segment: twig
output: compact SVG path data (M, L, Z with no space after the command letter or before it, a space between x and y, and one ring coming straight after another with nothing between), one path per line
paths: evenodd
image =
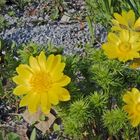
M8 113L8 115L13 116L22 116L22 114L14 113Z

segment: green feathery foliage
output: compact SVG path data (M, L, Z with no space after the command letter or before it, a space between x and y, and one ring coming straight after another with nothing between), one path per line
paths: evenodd
M104 109L105 110L107 107L107 101L108 97L107 96L102 93L104 92L100 93L94 92L94 94L92 94L88 97L89 99L89 104L90 112L94 111L93 112L93 116L97 115L101 116L99 115L102 115Z
M127 120L126 118L127 118L126 114L123 110L118 108L119 109L114 109L110 111L106 111L103 116L103 122L105 127L108 128L109 132L109 133L114 135L118 133L119 133L119 131L125 127L125 124Z
M70 106L69 113L65 115L65 118L63 115L62 121L63 119L64 131L64 132L70 136L74 139L76 140L81 139L83 134L82 134L84 131L84 127L86 123L87 125L88 116L89 118L88 109L88 104L85 100L84 102L84 99L80 99L80 100L73 102Z

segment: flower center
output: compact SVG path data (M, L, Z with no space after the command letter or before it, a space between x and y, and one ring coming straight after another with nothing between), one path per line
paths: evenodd
M51 87L52 83L52 79L50 75L51 74L40 72L38 73L37 73L34 75L32 77L30 81L31 87L34 92L39 92L37 93L44 92L49 91L47 90Z
M137 102L136 109L140 114L140 101L138 104Z
M131 44L126 42L125 43L121 43L119 46L119 50L122 52L127 52L131 50Z

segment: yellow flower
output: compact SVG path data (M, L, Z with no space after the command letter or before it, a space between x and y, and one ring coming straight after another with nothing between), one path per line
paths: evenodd
M37 111L39 107L46 115L50 112L51 105L57 105L59 101L66 101L70 100L70 95L67 89L63 88L69 83L70 83L70 78L67 76L63 74L64 66L65 68L65 63L61 63L61 55L50 55L47 60L44 52L41 52L39 56L35 57L31 56L29 59L29 65L21 64L18 66L16 70L18 74L17 76L13 77L13 80L17 85L13 92L16 95L24 95L20 103L20 107L24 106L28 106L28 108L29 112L33 113Z
M126 29L131 30L140 31L140 19L139 17L136 21L135 17L135 13L131 10L127 12L126 11L122 11L122 15L118 14L119 13L114 13L115 20L114 18L112 21L112 22L114 26L113 25L112 30L117 31L121 30L122 29Z
M110 33L108 35L108 41L102 45L102 47L105 53L108 57L109 58L111 59L118 58L119 60L124 62L128 60L133 60L135 58L140 58L140 53L139 55L140 47L140 35L138 33L134 32L130 32L127 30L121 30L120 34Z
M123 107L124 109L128 114L128 117L130 120L133 127L136 127L140 122L140 91L138 89L134 88L133 87L132 91L127 91L127 92L123 97L123 101L127 104Z
M135 69L136 69L140 68L140 58L137 58L133 60L132 64L130 64L130 68Z

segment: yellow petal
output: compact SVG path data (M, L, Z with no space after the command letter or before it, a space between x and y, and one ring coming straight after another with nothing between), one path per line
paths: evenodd
M51 55L50 55L47 60L47 71L51 73L53 75L55 75L55 73L59 73L63 71L65 66L65 63L61 63L61 55L55 55L57 56Z
M15 76L11 79L17 84L25 84L26 83L25 80L27 79L23 80L20 76Z
M28 107L29 112L33 113L37 111L39 106L40 100L40 94L36 93L32 93L29 100Z
M114 13L114 16L116 19L120 24L128 26L128 24L126 20L120 15L118 13Z
M130 27L134 26L135 18L135 14L131 9L127 14L127 18L128 24Z
M71 80L70 77L69 77L65 75L59 80L55 82L57 83L54 84L54 86L65 86L69 84Z
M13 92L15 95L20 95L27 94L29 92L30 88L28 86L24 85L20 85L16 87Z
M29 63L33 71L40 71L40 69L37 59L32 56L30 56L29 61Z
M140 93L138 89L136 88L132 88L132 90L131 91L127 91L125 95L124 93L123 100L124 102L128 104L132 104L130 103L134 104L135 102L139 102L140 100Z
M27 77L20 76L16 76L11 79L17 84L20 85L20 84L23 85L27 85L28 84L31 77L31 75L28 75L28 79Z
M119 27L121 26L112 26L111 30L114 31L118 31L123 30Z
M52 68L54 71L56 67L57 69L57 67L61 62L61 55L56 55L54 58L53 65L52 63Z
M41 70L46 71L46 57L44 52L42 51L39 56L38 58L38 62L41 69Z
M61 71L61 73L59 72L57 72L52 75L54 80L54 82L55 82L61 79L64 75Z
M55 73L59 73L63 72L63 71L65 67L65 63L62 63L61 61L61 56L59 54L60 57L56 56L57 57L53 63L51 74L54 75Z
M112 43L115 43L116 45L120 43L120 40L118 36L114 33L109 33L108 36L108 41Z
M52 100L52 104L57 104L59 99L61 101L66 101L70 100L70 95L67 89L59 87L57 87L56 86L52 88L49 94L50 100Z
M57 68L59 72L63 72L64 69L66 64L64 62L60 64L59 65Z
M123 108L128 114L128 119L130 119L132 126L135 127L140 123L140 111L139 113L140 105L139 106L140 98L140 92L137 88L133 88L131 91L127 91L125 95L123 96L123 100L126 104Z
M140 58L140 53L135 51L134 49L133 51L129 52L128 55L128 60L133 60L135 58Z
M13 78L12 80L17 84L27 84L30 79L32 75L32 72L29 66L25 65L20 65L16 68L16 72L17 71L19 75L14 77Z
M62 92L61 90L62 93L59 94L59 100L62 101L66 101L70 100L70 95L68 90L64 88L61 88Z
M123 101L126 103L131 103L132 102L130 94L132 93L128 92L123 96Z
M31 93L30 93L26 95L21 99L19 106L21 107L28 106L28 104L30 101Z
M65 67L65 63L60 63L57 67L55 71L54 70L52 74L52 71L51 74L55 80L53 81L57 81L61 79L63 75L63 73L62 73Z
M132 48L133 46L133 50L138 52L139 54L140 48L140 42L135 42L134 44L133 42Z
M58 96L59 88L55 87L52 87L48 92L49 102L54 105L57 105L59 103Z
M53 54L49 55L49 57L47 59L46 65L47 71L48 72L50 72L52 67L52 62L53 64L54 58L55 56Z
M140 36L139 32L130 32L130 36L131 36L129 40L130 43L139 43L140 42L139 39L140 41Z
M103 51L104 49L104 53L109 57L107 58L114 59L112 58L117 58L117 46L116 46L111 43L104 43L102 46Z
M128 61L129 60L133 60L135 58L139 58L140 56L138 52L131 50L133 51L127 52L129 53L125 52L122 52L118 53L118 60L124 62Z
M136 117L132 119L131 118L131 123L133 127L137 127L140 122L139 121Z
M138 89L136 88L132 88L132 92L136 94L136 93L140 93Z
M32 72L31 68L27 65L23 64L20 64L16 69L16 70L18 74L26 77L27 76L28 78L28 74L29 76Z
M130 38L130 36L128 35L130 35L128 30L122 30L120 34L120 38L122 42L128 42Z
M54 56L54 57L50 70L51 73L55 73L55 71L60 70L58 68L61 63L61 55L58 55Z
M45 93L45 92L41 94L41 108L43 113L48 114L50 112L51 106L51 105L48 98L48 93Z
M134 26L135 30L136 30L140 31L140 16L136 21Z

